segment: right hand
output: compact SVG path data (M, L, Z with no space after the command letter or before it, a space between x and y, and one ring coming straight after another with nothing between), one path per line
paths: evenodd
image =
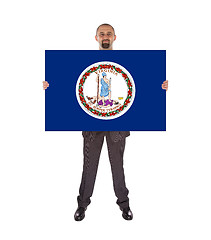
M49 87L49 83L47 81L43 81L43 89L45 90Z

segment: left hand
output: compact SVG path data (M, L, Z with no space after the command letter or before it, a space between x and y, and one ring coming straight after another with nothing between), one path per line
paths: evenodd
M163 89L167 91L168 89L168 80L165 80L162 85L162 89Z
M45 90L49 87L49 83L47 81L43 81L43 89Z

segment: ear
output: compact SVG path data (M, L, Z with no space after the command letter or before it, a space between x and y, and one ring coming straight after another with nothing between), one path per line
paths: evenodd
M96 34L95 36L95 40L98 41Z
M114 42L116 39L116 34L114 37Z

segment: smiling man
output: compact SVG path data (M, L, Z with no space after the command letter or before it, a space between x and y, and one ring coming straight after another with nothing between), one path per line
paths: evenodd
M123 159L124 151L125 147L126 137L130 135L130 131L83 131L82 134L84 138L84 142L83 151L84 157L82 177L80 186L79 191L79 195L77 198L78 203L78 207L74 215L74 219L77 221L83 220L85 216L85 212L88 206L91 202L90 198L91 198L94 188L95 181L102 147L103 146L104 138L106 138L107 145L108 149L108 153L111 166L113 182L114 191L117 198L117 202L122 212L122 217L126 220L133 220L133 215L129 205L128 190L126 186L125 179L123 164ZM114 28L108 24L101 24L97 29L95 38L99 45L99 50L113 50L113 43L116 39ZM168 88L168 81L164 81L162 85L162 89L167 90ZM102 204L103 210L106 205L106 201L108 197L105 192L105 200ZM49 86L48 82L44 81L43 84L43 88L47 89Z
M103 144L105 137L107 143L109 158L111 166L113 181L114 190L117 198L117 203L121 209L123 218L127 220L132 220L133 216L132 212L129 206L128 189L126 188L124 171L123 164L123 157L125 145L125 138L131 134L127 131L118 132L112 131L95 131L97 132L84 131L82 133L84 137L84 162L81 183L79 191L78 202L78 207L74 216L76 221L81 221L85 216L85 212L87 208L91 201L90 199L92 195L93 191L98 167L100 155ZM113 50L113 43L116 39L114 28L108 24L101 24L97 29L95 38L99 45L99 50ZM103 204L105 207L108 196L105 193L105 201Z
M113 43L116 39L116 37L114 29L111 25L107 24L103 24L99 26L96 31L96 35L95 38L96 40L99 44L99 50L112 50L113 48Z

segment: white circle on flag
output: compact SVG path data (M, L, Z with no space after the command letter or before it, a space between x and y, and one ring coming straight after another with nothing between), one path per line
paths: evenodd
M80 75L77 81L76 88L76 94L77 100L80 106L86 113L95 118L105 120L114 119L119 117L126 113L132 105L135 97L135 86L134 81L130 73L122 66L116 63L108 61L104 61L95 63L87 67Z

